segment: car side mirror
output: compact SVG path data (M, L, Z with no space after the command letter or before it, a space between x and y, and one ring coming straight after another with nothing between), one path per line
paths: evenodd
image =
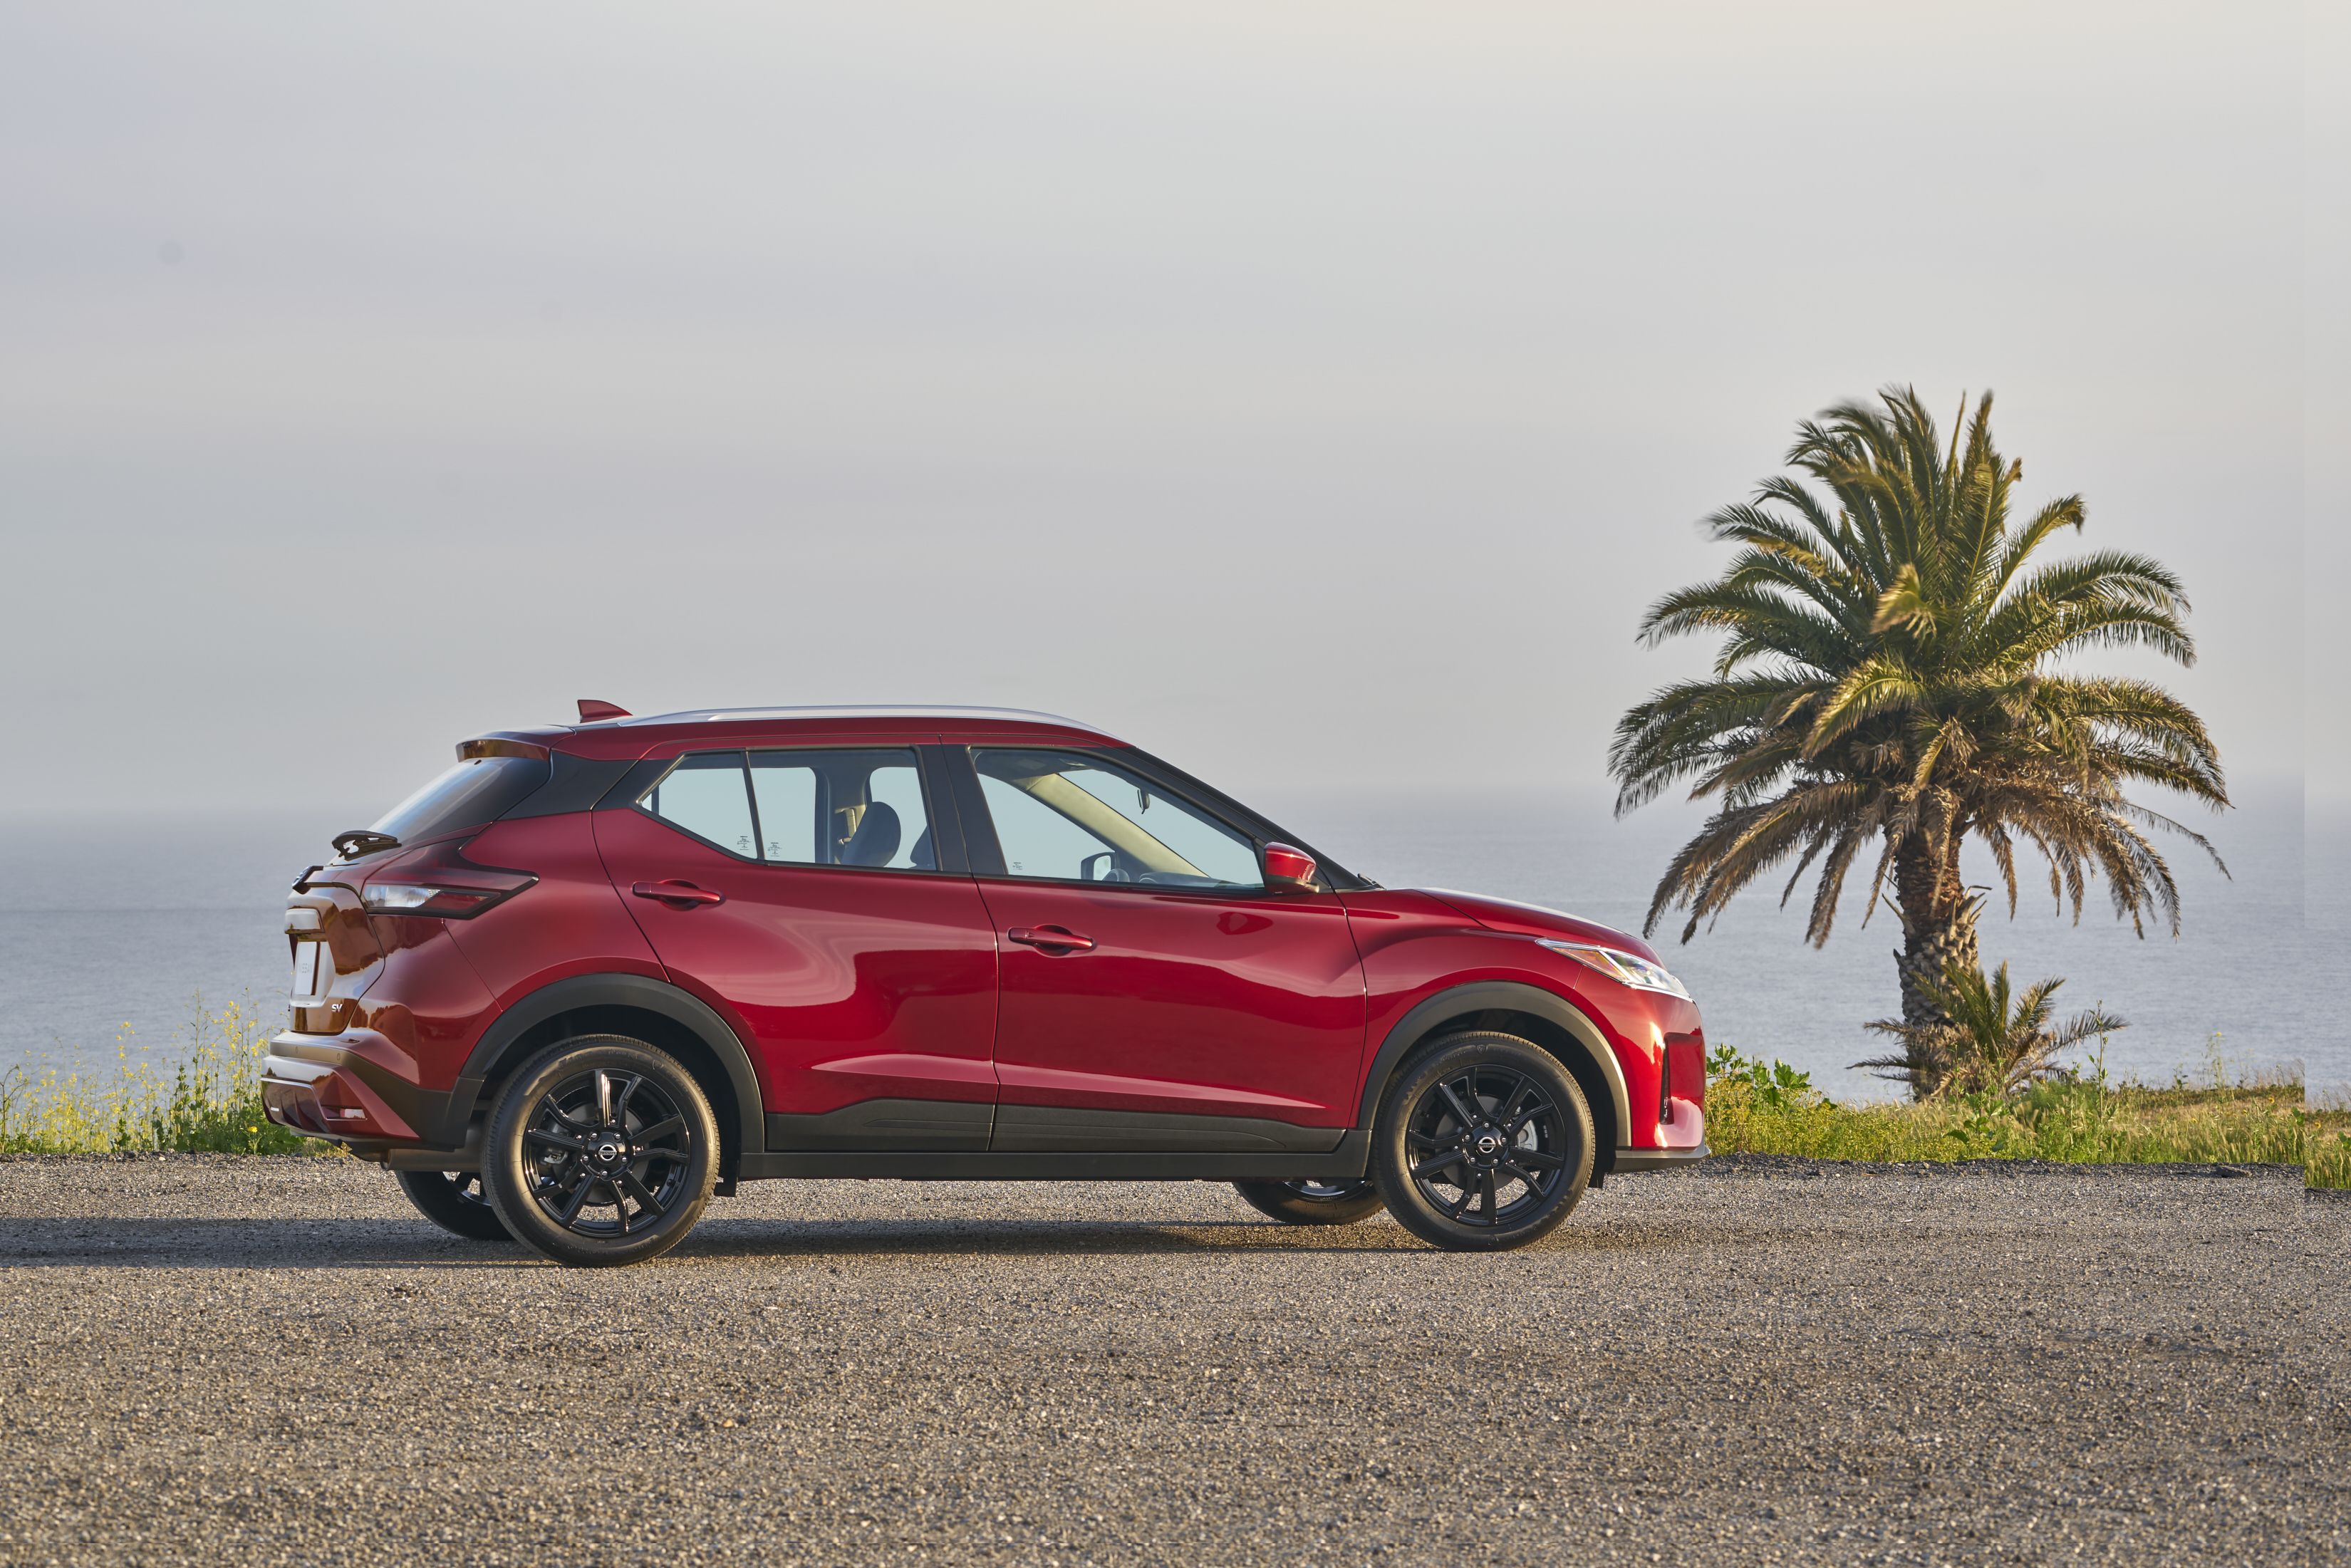
M1318 864L1311 855L1294 847L1280 843L1268 843L1263 852L1264 878L1270 891L1310 891L1313 889Z

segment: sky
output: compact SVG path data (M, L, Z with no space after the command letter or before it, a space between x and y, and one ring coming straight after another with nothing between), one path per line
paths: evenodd
M1234 789L1462 780L1598 787L1615 716L1656 685L1705 667L1704 643L1645 651L1633 631L1647 602L1720 565L1696 521L1774 472L1800 418L1898 382L1946 410L1988 388L2028 500L2084 493L2090 547L2151 551L2185 577L2204 656L2191 672L2103 658L2168 680L2210 717L2233 775L2342 790L2341 698L2304 630L2339 617L2322 584L2351 566L2340 497L2346 244L2344 22L2302 5L0 5L0 713L16 764L0 770L0 811L139 810L397 800L473 732L567 718L580 695L645 711L747 703L973 701L1075 714Z

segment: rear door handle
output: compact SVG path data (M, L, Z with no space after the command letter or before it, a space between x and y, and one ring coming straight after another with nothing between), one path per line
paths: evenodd
M685 882L672 880L657 883L637 882L631 890L635 896L657 900L680 907L716 905L724 903L724 895L715 891L702 889Z
M1006 935L1008 941L1039 948L1075 951L1087 951L1094 948L1095 943L1091 937L1072 933L1059 925L1046 925L1035 928L1015 927L1007 931Z

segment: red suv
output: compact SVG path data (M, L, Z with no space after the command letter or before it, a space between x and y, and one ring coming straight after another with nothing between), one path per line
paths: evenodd
M976 709L791 708L690 712L647 718L582 702L580 725L493 734L460 744L456 764L298 879L288 904L292 1028L275 1038L262 1083L271 1119L389 1166L423 1213L465 1237L516 1239L570 1264L625 1264L674 1247L716 1196L761 1177L1227 1180L1274 1219L1345 1224L1385 1208L1438 1247L1493 1250L1542 1237L1608 1176L1702 1159L1704 1038L1687 994L1640 940L1545 909L1447 892L1386 889L1346 871L1219 791L1098 730L1040 714Z

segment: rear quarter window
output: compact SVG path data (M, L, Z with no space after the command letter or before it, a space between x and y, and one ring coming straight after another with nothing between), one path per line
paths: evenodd
M405 844L486 825L498 819L549 781L552 765L546 758L495 756L462 760L412 794L371 825L374 831L388 834Z

